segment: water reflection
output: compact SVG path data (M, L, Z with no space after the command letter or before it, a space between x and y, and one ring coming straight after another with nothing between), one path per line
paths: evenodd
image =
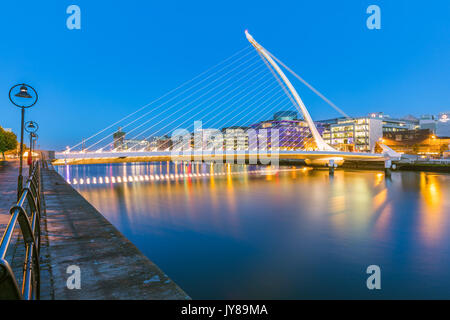
M431 245L435 243L438 244L442 239L445 226L444 221L445 217L444 214L449 213L448 206L446 212L445 209L443 195L441 189L441 185L442 181L441 176L434 174L427 174L422 173L420 176L420 181L421 195L423 199L421 203L421 214L422 234L425 240Z
M412 172L394 172L390 181L382 173L374 171L338 171L330 178L328 171L305 168L285 167L278 171L268 167L237 165L213 165L205 163L164 163L98 165L59 167L59 172L91 203L111 222L194 298L449 298L450 279L446 272L450 266L450 183L450 175ZM375 294L365 288L365 268L372 263L382 267L383 290Z

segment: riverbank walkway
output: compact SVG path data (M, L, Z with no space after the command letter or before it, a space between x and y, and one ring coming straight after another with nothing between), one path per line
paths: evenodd
M41 299L189 299L188 295L144 255L58 174L50 166L42 168L43 190L43 211L41 220L42 238L40 259L41 273ZM18 168L17 162L0 163L0 234L3 234L9 219L9 209L16 199L16 187ZM18 261L24 262L20 257L23 253L20 237L18 233L9 259L13 259L12 267L16 275L20 279L21 265ZM66 282L73 272L67 273L71 266L79 267L81 289L69 289Z

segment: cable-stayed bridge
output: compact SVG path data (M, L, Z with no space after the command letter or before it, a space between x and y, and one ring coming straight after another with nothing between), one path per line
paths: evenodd
M343 111L263 47L246 31L246 36L251 45L244 48L190 80L167 93L62 152L56 153L54 164L77 164L152 161L213 161L220 162L240 161L266 163L287 160L305 160L307 164L339 164L346 160L361 161L384 161L399 155L381 144L384 153L344 152L335 149L324 141L320 131L298 93L281 68L288 71L344 117L349 117ZM304 119L298 122L295 131L280 135L278 131L284 129L265 127L264 120L270 119L273 114L279 110L297 111Z

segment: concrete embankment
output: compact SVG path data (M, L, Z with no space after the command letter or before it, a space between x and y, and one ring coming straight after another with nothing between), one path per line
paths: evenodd
M396 163L398 168L398 170L413 171L424 171L435 172L446 173L450 173L450 164L446 164L426 163L417 162L415 163Z
M186 293L144 255L58 174L50 167L45 167L41 170L43 182L43 209L41 222L42 238L40 258L41 278L41 299L189 299ZM18 166L16 162L11 162L0 167L0 230L2 235L9 219L9 209L15 201ZM20 284L24 255L23 242L17 225L16 234L6 259L12 262L12 267ZM80 267L80 289L69 289L67 285L68 278L75 273L67 268L71 266Z
M415 162L411 162L393 161L392 164L395 165L395 170L406 171L422 171L437 172L450 173L450 164L437 163ZM341 168L347 169L360 170L384 170L385 166L384 162L376 161L373 162L369 161L345 161Z

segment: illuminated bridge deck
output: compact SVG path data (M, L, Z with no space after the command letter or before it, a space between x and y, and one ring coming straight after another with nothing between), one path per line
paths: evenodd
M274 161L295 160L304 160L311 163L316 162L324 164L330 160L341 161L349 160L354 161L384 161L388 159L385 155L377 153L344 152L336 151L270 151L266 152L256 151L226 151L222 153L212 153L211 151L178 153L169 151L156 152L146 151L140 152L74 152L70 153L62 152L55 155L54 165L77 164L91 164L110 163L133 162L172 161L209 161L224 162L231 160L245 159L247 161L257 161L263 164L270 164Z

